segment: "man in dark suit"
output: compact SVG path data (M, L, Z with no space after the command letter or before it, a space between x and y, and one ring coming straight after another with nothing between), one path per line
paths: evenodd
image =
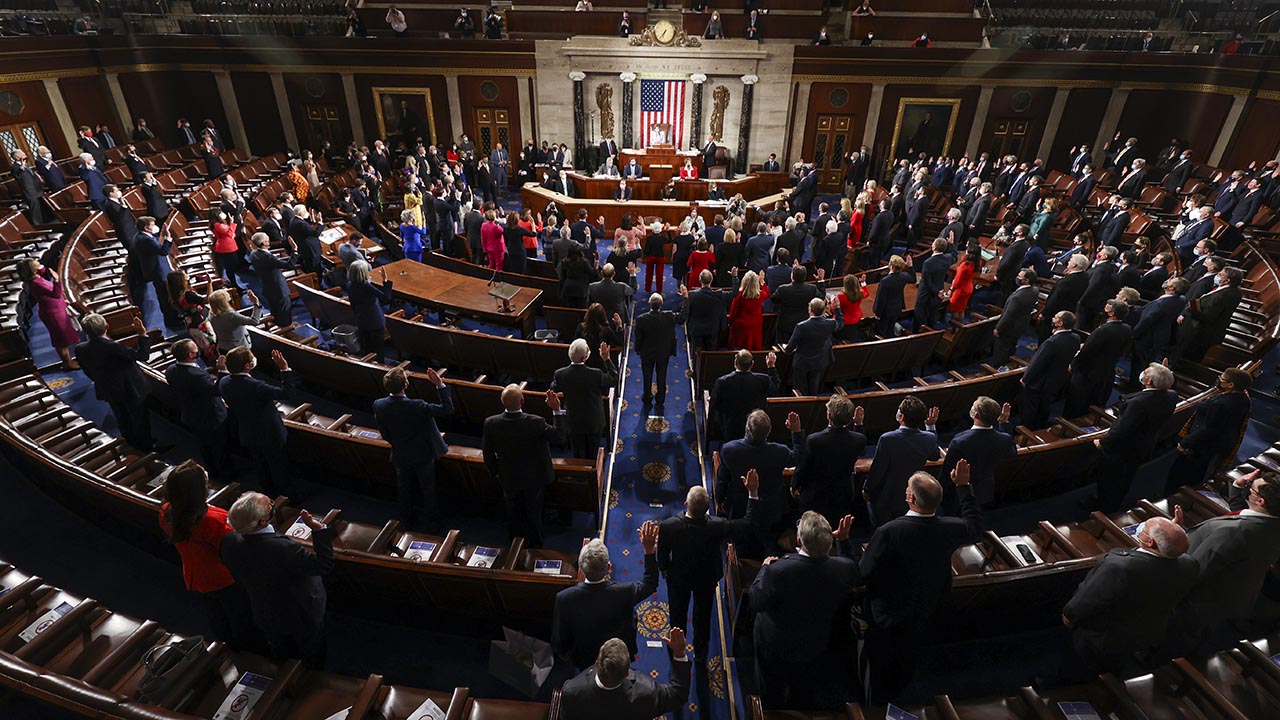
M275 660L298 658L310 669L322 669L325 662L324 618L328 596L322 579L334 568L332 528L315 519L306 509L300 511L299 519L310 531L311 549L277 531L272 524L274 507L270 498L260 493L249 492L242 495L231 507L227 519L235 532L224 535L220 547L221 560L248 595L255 624L263 634Z
M968 229L966 236L970 241L980 237L984 231L992 201L991 197L992 187L991 183L985 182L979 186L978 194L966 213L965 222Z
M626 179L639 179L643 178L645 174L643 169L633 156L628 163L622 167L622 177Z
M792 356L792 375L791 382L793 390L809 395L818 394L826 369L831 365L833 336L840 326L839 322L827 314L827 302L821 298L810 299L808 310L809 318L796 324L783 351Z
M1194 165L1191 159L1192 155L1191 150L1183 150L1178 159L1162 181L1162 187L1171 195L1175 196L1178 192L1189 180L1194 169Z
M711 166L715 164L718 147L714 140L709 140L702 149L702 173L703 177L709 179Z
M1202 262L1193 267L1191 273L1179 276L1188 279L1200 271L1200 277L1192 281L1185 296L1189 303L1203 296L1219 287L1218 275L1225 266L1225 261L1217 256L1201 257Z
M1114 194L1111 199L1111 206L1098 221L1095 226L1095 235L1102 244L1108 246L1119 247L1130 221L1128 211L1132 204L1130 200Z
M960 460L969 462L971 487L979 506L988 507L995 501L995 471L1000 462L1016 457L1017 449L1012 437L1007 431L1012 406L1007 403L1002 405L990 397L980 395L973 404L969 414L972 421L972 428L956 433L948 446L939 478L944 491L943 507L952 515L958 509L958 500L955 486L950 481L952 472Z
M1171 278L1163 284L1164 294L1143 306L1131 337L1132 347L1129 382L1133 385L1137 385L1139 372L1148 365L1168 357L1175 350L1177 319L1188 304L1183 295L1188 287L1186 281L1179 278Z
M944 495L939 482L926 472L914 472L905 482L906 505L910 513L880 526L870 538L859 564L860 573L866 588L863 611L869 625L859 659L859 676L863 678L867 701L881 704L894 700L912 678L920 644L940 601L950 590L952 579L952 553L959 547L976 540L982 532L982 513L970 487L968 460L960 460L950 474L960 505L960 518L941 517L938 512Z
M1172 390L1174 376L1171 370L1158 363L1152 363L1142 369L1139 377L1142 387L1141 391L1125 397L1118 408L1116 420L1103 438L1093 440L1101 454L1096 471L1099 503L1103 512L1112 513L1120 511L1139 465L1150 459L1178 401L1177 393Z
M618 147L612 136L610 136L602 140L599 146L601 157L601 162L609 158L618 156Z
M1078 176L1085 171L1085 168L1091 166L1091 155L1088 146L1083 144L1078 146L1073 146L1070 153L1071 157L1070 174Z
M700 349L713 350L718 349L720 334L727 321L727 307L734 295L734 289L717 289L710 287L715 275L709 270L703 270L699 278L701 286L687 293L687 311L686 332L694 352Z
M1144 159L1138 158L1133 161L1129 170L1117 186L1116 192L1123 197L1133 200L1138 200L1144 192L1147 173Z
M148 360L151 340L140 317L134 316L133 329L138 336L137 347L131 347L107 337L107 320L97 313L91 313L84 316L80 322L88 340L75 348L75 357L85 374L94 384L94 392L98 399L109 404L123 438L135 449L145 452L153 450L152 433L146 403L150 390L149 382L136 363Z
M1117 272L1116 281L1117 287L1127 287L1138 288L1143 272L1138 266L1138 253L1131 249L1120 254L1120 258Z
M791 488L793 495L798 494L800 510L812 510L838 525L841 518L854 512L853 486L855 465L865 449L868 440L862 431L864 416L863 408L854 406L844 395L832 395L826 404L828 427L807 437L803 459L792 477Z
M553 390L564 394L570 444L575 458L595 460L602 438L608 427L608 416L601 398L617 383L618 369L611 359L609 345L603 341L598 350L604 366L604 370L586 365L591 352L586 340L580 339L571 342L568 352L570 365L559 369L554 373Z
M709 412L709 423L718 428L720 437L724 443L741 437L746 420L751 411L765 408L768 397L779 391L780 379L775 368L776 356L772 351L766 355L767 374L752 372L754 358L750 350L739 350L734 359L735 370L716 379L712 390Z
M791 282L780 286L770 298L777 313L775 325L775 341L780 344L786 343L791 337L795 326L807 317L810 300L823 298L823 290L817 286L806 282L807 272L803 266L796 266L791 269Z
M81 125L78 129L78 137L76 142L81 152L91 155L94 159L95 163L98 168L105 168L110 164L107 155L107 150L97 138L93 137L93 133L90 127Z
M40 146L36 151L35 169L44 181L45 188L51 193L64 188L66 184L66 179L62 170L56 163L50 150L44 146Z
M306 272L321 274L323 262L321 245L319 239L319 228L310 221L310 213L304 204L299 204L294 207L295 216L288 222L287 235L297 249L302 268Z
M578 567L585 580L556 594L551 641L552 648L557 656L572 663L577 669L590 666L600 645L609 638L622 638L633 657L637 652L634 606L657 591L659 580L659 567L656 555L659 533L659 523L650 519L641 525L639 534L644 553L643 579L637 582L621 582L611 579L612 569L609 550L599 538L593 539L581 548L578 560Z
M619 184L613 194L613 199L616 201L626 202L631 200L633 194L632 189L627 185L625 180L619 181Z
M769 231L768 224L761 222L756 224L756 234L747 239L744 248L745 262L747 270L758 273L763 273L772 258L775 238Z
M810 166L806 166L804 175L789 196L792 211L808 214L816 197L817 189L818 173Z
M1091 406L1107 406L1115 379L1115 371L1117 364L1131 342L1132 330L1124 321L1129 311L1128 304L1114 298L1106 301L1104 308L1105 320L1086 339L1069 367L1070 377L1062 416L1068 418L1076 418L1088 413Z
M140 184L140 192L144 201L144 213L158 219L167 217L170 211L170 204L153 173L149 171L143 174Z
M1094 263L1088 272L1088 283L1075 309L1076 315L1077 327L1086 331L1091 330L1107 299L1114 297L1120 286L1117 278L1118 272L1114 262L1119 253L1115 246L1104 246L1098 249Z
M1090 261L1086 255L1077 253L1067 258L1065 274L1055 282L1046 299L1039 321L1038 342L1043 342L1052 331L1052 317L1061 310L1069 310L1074 311L1088 286L1089 278L1087 271Z
M249 347L237 347L227 354L226 365L229 375L219 380L219 391L238 430L240 443L254 455L260 474L259 481L271 495L290 494L292 483L289 477L287 458L284 452L287 439L287 432L276 405L277 401L293 401L296 397L294 379L286 359L278 350L272 350L271 359L282 377L279 385L254 378L251 374L256 365L256 359Z
M1243 238L1243 229L1252 223L1262 205L1263 195L1259 181L1255 179L1250 179L1231 212L1228 221L1230 226L1227 232L1223 234L1221 243L1224 254L1232 252Z
M1222 258L1215 255L1217 248L1217 243L1210 239L1206 238L1197 242L1193 248L1192 253L1194 261L1190 263L1184 263L1178 276L1193 284L1206 275L1212 276L1224 266ZM1209 270L1209 264L1215 266L1211 273Z
M854 196L863 189L865 183L867 171L867 164L868 160L865 154L861 152L852 152L849 157L849 161L845 175L845 183L853 189L852 196Z
M256 232L250 239L251 246L255 248L249 256L251 266L261 285L266 306L272 313L273 321L277 326L286 327L292 323L292 304L288 286L283 275L283 271L295 269L297 260L296 249L292 245L292 239L287 240L294 253L288 260L281 260L270 251L270 239L265 232Z
M599 303L604 307L607 317L619 316L624 319L629 317L630 296L633 291L630 286L615 281L616 269L613 265L606 263L601 270L602 279L592 283L588 286L588 298L590 303Z
M487 472L502 488L510 537L524 537L528 547L542 547L542 501L545 488L553 479L550 444L563 442L560 397L550 389L546 394L547 407L553 412L554 424L539 416L523 412L524 395L519 385L511 384L504 388L500 397L505 412L486 418L483 426L482 451Z
M1019 270L1016 278L1017 288L1006 300L996 326L993 330L992 353L987 363L1000 368L1016 351L1018 340L1028 332L1035 310L1038 294L1036 287L1037 276L1034 270L1027 268Z
M889 209L889 201L880 201L880 211L876 213L866 233L867 253L865 268L871 268L878 267L884 262L886 254L890 251L892 244L891 232L893 224L893 217Z
M1051 405L1068 380L1068 368L1080 345L1080 340L1070 328L1075 324L1075 316L1070 311L1060 311L1052 318L1053 332L1047 340L1041 344L1027 367L1021 380L1022 389L1020 406L1023 424L1034 430L1048 426Z
M1143 274L1139 281L1138 289L1141 296L1148 300L1154 299L1162 294L1165 282L1171 278L1169 269L1174 261L1171 253L1158 253L1152 260L1152 267Z
M592 666L565 683L561 692L560 720L595 720L603 717L612 720L646 720L670 712L676 712L687 702L689 691L689 662L686 656L685 633L675 626L666 639L672 662L671 685L661 685L630 668L632 655L621 639L611 638L601 646Z
M938 460L941 455L936 433L926 430L926 426L936 424L938 408L927 409L922 401L913 396L907 396L899 405L896 417L899 427L880 436L871 468L863 485L862 496L867 503L870 514L869 520L873 526L880 526L906 513L908 509L903 493L911 474L924 469L927 462Z
M789 496L783 473L784 469L798 464L804 450L805 437L797 413L789 413L785 424L791 436L790 447L768 440L773 425L765 410L753 410L748 415L741 436L726 443L720 448L720 462L715 479L715 493L720 515L732 519L746 518L750 485L741 481L754 471L760 501L753 524L757 536L753 547L743 547L751 557L763 557L762 552L772 552L778 536L775 532L786 519L789 506Z
M858 582L858 566L853 560L830 554L836 538L845 539L852 524L852 517L842 519L838 533L833 533L830 525L821 514L810 511L802 515L796 529L797 553L767 558L752 582L749 597L756 615L753 636L755 648L757 682L764 704L773 707L798 707L814 702L814 695L836 679L830 669L836 664L831 639L832 624L838 612L847 607L849 595Z
M194 340L182 339L172 345L171 352L176 362L165 370L165 379L178 402L179 418L182 424L194 433L199 444L201 458L211 475L217 477L229 477L233 468L227 453L227 408L219 393L217 381L207 370L196 363L199 352ZM220 356L217 361L219 376L225 375L225 356Z
M1212 207L1204 206L1195 210L1197 220L1187 226L1175 241L1175 248L1179 254L1183 269L1191 266L1197 258L1197 247L1203 241L1208 240L1214 229L1215 224L1212 215Z
M787 251L789 265L791 259L800 259L803 255L805 242L805 234L795 217L788 217L784 223L785 231L774 241L773 262L780 262L781 251ZM776 285L770 289L776 289Z
M914 248L921 240L924 230L926 214L929 206L929 201L925 187L919 187L907 202L905 216L907 245L908 249Z
M1063 610L1063 623L1071 628L1074 651L1089 666L1090 674L1109 671L1127 677L1150 671L1141 658L1149 657L1166 638L1178 607L1198 579L1199 563L1186 553L1189 543L1185 530L1171 520L1156 516L1141 523L1135 537L1138 547L1113 549L1104 554L1079 586Z
M656 403L659 408L663 408L667 386L667 372L670 360L676 353L676 342L675 325L684 321L683 307L679 314L663 310L663 297L659 292L649 297L649 311L635 319L635 349L641 359L643 388L642 401L647 406L654 398L652 387L656 377ZM688 291L682 287L680 293L681 297L686 297Z
M1097 182L1096 178L1092 173L1093 169L1091 165L1086 165L1084 174L1080 175L1073 187L1068 201L1070 206L1078 210L1082 209L1089 201Z
M1241 287L1243 273L1239 268L1229 267L1219 271L1214 279L1216 285L1213 289L1189 302L1177 320L1180 326L1175 356L1199 363L1211 348L1224 340L1233 316L1243 298Z
M1200 403L1192 416L1187 433L1178 440L1176 448L1178 454L1168 476L1165 495L1170 496L1181 486L1198 486L1203 483L1212 466L1226 462L1233 462L1235 450L1251 411L1251 401L1247 391L1253 381L1252 376L1244 370L1229 367L1220 374L1216 385L1221 392Z
M940 294L944 289L950 269L955 261L955 256L949 253L949 244L945 237L934 238L932 245L932 253L921 265L914 311L914 332L922 332L925 325L936 327L944 304Z
M1017 205L1018 216L1024 220L1030 220L1035 214L1038 206L1042 197L1041 179L1037 176L1032 176L1028 181L1026 190L1021 197Z
M149 171L146 164L138 154L135 146L131 144L126 147L126 149L123 160L128 170L135 185L141 182L143 174Z
M26 215L32 225L41 225L51 220L42 200L43 192L41 182L34 169L27 164L27 156L21 149L11 152L11 169L13 179L18 186L26 205Z
M426 372L426 379L436 387L439 403L407 397L408 378L403 368L396 368L385 374L383 384L388 396L374 401L373 410L379 432L391 446L391 461L396 473L398 501L401 521L407 526L412 522L415 497L420 497L427 530L433 532L439 529L440 518L436 496L435 462L449 451L434 418L452 414L453 406L450 389L430 367Z
M168 236L161 237L158 219L145 215L138 222L140 230L135 237L129 252L130 256L135 258L141 281L151 285L155 293L157 303L163 314L165 325L171 327L180 327L184 324L181 316L170 299L166 280L171 270L169 256L174 241Z

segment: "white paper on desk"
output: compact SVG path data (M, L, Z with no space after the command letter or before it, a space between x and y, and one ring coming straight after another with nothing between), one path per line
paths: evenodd
M415 562L424 562L430 560L437 546L437 543L421 541L411 541L404 557Z
M313 532L309 526L299 518L294 523L288 530L286 535L291 538L303 541L310 540Z
M408 716L407 720L445 720L446 714L434 701L428 698L412 713Z
M1091 704L1086 702L1059 702L1058 707L1063 714L1066 720L1101 720L1101 717Z
M348 706L348 708L337 712L325 719L326 720L347 720L352 708Z
M213 716L213 720L243 720L249 716L256 704L272 683L272 678L253 673L245 672L229 693Z
M558 560L535 560L534 572L537 573L556 575L560 574L562 569L562 561Z
M480 546L476 548L469 559L467 565L469 567L478 567L489 568L493 567L500 552L500 549Z
M71 611L73 607L70 603L64 602L53 609L43 614L39 617L18 635L25 642L29 642L33 640L51 626L59 619Z

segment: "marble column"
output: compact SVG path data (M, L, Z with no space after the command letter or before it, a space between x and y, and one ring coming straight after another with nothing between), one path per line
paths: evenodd
M57 81L53 79L43 79L43 84L58 123L59 128L72 155L79 155L79 149L77 145L78 135Z
M691 126L692 132L690 145L694 147L702 147L703 101L703 86L707 79L706 74L697 73L690 76L689 80L693 85L693 91L691 95Z
M293 117L291 106L281 72L272 72L270 76L272 87L284 133L287 146L300 152L299 139Z
M1248 95L1238 95L1233 98L1233 102L1216 143L1208 159L1209 163L1215 167L1221 164L1227 151L1239 128L1248 99Z
M584 87L585 73L578 71L571 71L568 76L573 83L574 150L573 156L575 165L579 167L584 167L583 163L586 159L585 127L586 121L584 103Z
M365 134L353 73L341 73L341 79L353 138L357 143L362 145L367 144L372 145L372 140Z
M752 106L754 86L759 80L758 76L751 74L740 77L744 86L743 90L741 116L738 134L738 147L735 159L734 169L737 174L743 174L747 172L748 162L749 142L752 118Z
M465 127L461 107L461 101L457 74L449 74L445 76L447 100L450 116L451 133L453 137L459 137L465 131ZM430 141L437 144L447 144L450 139L443 136L437 129L437 136Z
M965 147L965 154L973 157L978 154L982 136L986 123L990 108L994 87L989 85L981 86L978 102L968 140ZM949 150L954 154L954 148Z
M634 97L636 74L629 71L620 74L620 78L623 84L622 99L622 134L619 147L636 147L633 140L634 130Z
M1093 148L1093 156L1097 162L1101 162L1105 154L1104 145L1110 141L1117 132L1118 124L1131 90L1130 88L1117 88L1112 90L1110 99L1102 120Z
M134 125L133 120L121 87L118 73L106 73L106 78L121 130L120 138L129 138Z
M1060 128L1065 106L1070 94L1070 89L1059 87L1056 91L1048 120L1045 127L1036 157L1049 161L1053 143Z
M235 147L242 149L247 153L252 153L242 115L229 72L224 70L214 70L214 75L220 98L224 108L229 131Z
M864 133L861 144L866 146L874 155L876 148L875 142L885 89L885 83L876 83L872 85L871 94L868 102L866 119L864 127ZM874 177L869 170L868 178Z
M803 143L813 82L804 82L795 84L795 100L788 117L791 123L790 136L787 140L783 153L778 154L783 169L789 169L794 157L798 157L803 154Z

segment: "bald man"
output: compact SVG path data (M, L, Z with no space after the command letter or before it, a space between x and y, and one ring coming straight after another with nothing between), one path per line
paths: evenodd
M1189 542L1185 530L1173 521L1154 516L1132 530L1137 547L1110 550L1102 557L1077 589L1063 611L1063 623L1072 629L1074 650L1089 667L1090 676L1106 670L1127 678L1147 671L1146 665L1161 660L1150 655L1165 638L1176 609L1193 587L1199 575L1199 563L1187 553Z
M543 417L523 412L524 394L519 385L511 384L502 389L501 398L504 412L487 418L484 423L482 445L484 461L488 472L502 487L510 537L525 537L527 547L541 547L543 538L541 520L544 489L553 479L550 444L563 444L562 413L559 396L553 391L546 391L546 404L553 414L554 422L549 422Z

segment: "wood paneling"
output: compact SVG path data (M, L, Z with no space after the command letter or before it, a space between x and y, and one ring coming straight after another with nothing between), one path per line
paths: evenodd
M1166 90L1135 90L1130 93L1118 125L1121 137L1139 137L1139 150L1149 157L1167 144L1172 136L1185 139L1197 157L1204 161L1210 154L1221 132L1231 104L1231 97L1216 94Z
M434 123L438 140L452 138L454 134L450 118L449 100L445 78L441 75L378 75L356 74L354 79L365 135L364 144L371 144L379 135L373 92L373 87L419 88L430 91Z
M868 174L868 178L880 179L889 158L900 101L904 98L961 99L956 115L954 129L951 135L951 142L946 151L950 155L964 154L981 88L973 86L889 85L885 88L879 121L876 130L875 146L871 149L877 164Z
M1106 108L1110 101L1111 90L1104 88L1072 89L1069 94L1058 130L1054 138L1049 158L1043 158L1050 167L1056 168L1067 167L1071 148L1082 143L1092 145L1096 139Z
M109 125L116 140L121 141L125 136L122 132L121 121L117 119L115 107L103 76L63 78L58 84L74 126L77 128L83 125L92 127L102 123Z
M23 103L22 111L14 116L0 112L0 125L9 125L35 123L38 127L44 142L58 159L69 156L71 151L59 126L43 83L38 81L7 84L3 89L15 93ZM8 167L8 159L3 158L4 167Z
M520 110L516 78L462 76L458 78L459 99L462 110L463 128L476 143L477 147L481 146L480 136L476 123L476 110L482 108L505 109L509 115L510 142L506 146L511 158L513 171L517 153L524 142L520 129ZM485 97L486 89L491 92L495 88L498 94L490 100ZM489 82L493 82L493 87L482 87Z
M340 76L335 73L284 73L283 78L286 92L299 142L302 147L296 150L309 149L319 154L320 147L308 134L306 107L311 106L325 106L337 109L338 129L332 144L340 151L345 148L352 138L345 94Z
M286 142L277 102L269 73L235 72L231 76L246 133L251 149L258 155L266 155L286 147Z
M845 153L859 148L865 130L867 110L871 91L871 85L859 84L814 83L811 88L804 134L801 147L800 155L805 161L812 162L814 158L814 143L817 130L817 120L820 115L851 115L849 134L852 143L844 149Z
M1280 117L1280 101L1270 100L1256 100L1252 106L1246 110L1240 130L1224 161L1224 165L1235 168L1243 168L1255 160L1260 164L1266 160L1275 158L1280 150L1280 135L1277 131L1277 124Z
M1043 136L1056 92L1053 87L998 87L993 92L985 124L979 144L979 151L988 151L996 147L996 130L1000 121L1027 122L1022 155L1029 156L1037 152ZM962 156L964 148L952 146L951 156L956 157Z
M176 146L179 142L175 121L181 117L186 117L197 134L207 118L213 120L217 129L227 142L232 142L225 114L213 73L198 71L157 71L142 73L121 73L120 85L132 116L146 118L150 128L166 142ZM242 113L251 113L254 108L241 105Z

